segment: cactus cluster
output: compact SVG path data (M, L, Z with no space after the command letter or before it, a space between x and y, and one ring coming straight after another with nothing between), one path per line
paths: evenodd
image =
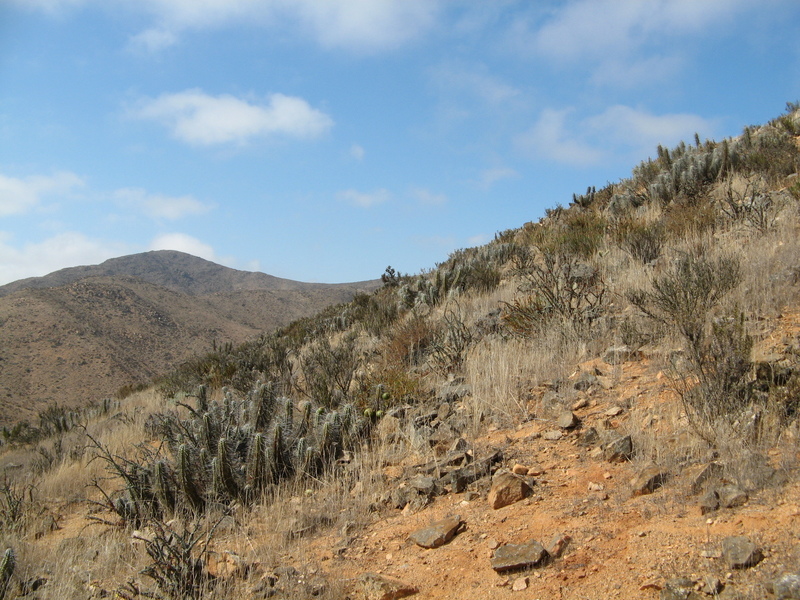
M260 382L244 397L238 398L229 390L223 390L222 401L209 401L207 393L201 389L196 395L197 402L186 419L181 419L174 413L160 415L158 426L150 426L151 431L157 431L169 449L170 458L159 457L130 467L127 474L127 493L120 500L118 514L172 514L179 506L200 512L210 503L252 502L271 486L293 477L316 476L345 452L357 446L368 432L373 419L364 416L351 405L343 404L336 410L330 410L307 401L297 404L291 399L278 397L270 384Z
M4 598L16 565L16 557L12 548L8 548L4 553L2 559L0 562L0 600Z

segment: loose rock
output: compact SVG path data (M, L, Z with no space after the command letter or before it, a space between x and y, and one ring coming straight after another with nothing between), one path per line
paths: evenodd
M459 515L452 515L414 532L408 538L418 545L424 548L437 548L447 543L453 539L462 528L464 523Z
M774 594L777 600L800 600L800 574L785 574L769 583L769 591Z
M491 561L492 568L499 573L519 569L533 567L542 565L548 558L547 552L541 544L534 539L522 544L507 544L497 549Z
M527 497L533 491L525 479L508 471L502 471L493 476L492 485L487 498L489 505L494 509L498 509L509 505L519 501Z
M755 565L763 559L763 555L760 549L746 536L731 536L723 539L722 544L722 554L724 559L731 568L738 569L742 569L751 567Z
M624 436L610 442L604 447L604 456L607 461L612 462L622 462L629 461L633 455L633 446L631 436Z
M568 534L556 533L550 540L546 547L546 550L549 555L554 558L560 558L566 550L572 538Z
M579 425L580 421L576 415L571 411L563 411L559 416L557 420L557 424L560 428L568 430L574 428Z
M365 595L367 600L395 600L413 595L418 593L418 589L399 580L374 573L365 573L359 577L359 583Z
M748 494L735 485L729 484L716 489L719 500L719 505L724 508L731 508L744 505L748 500Z
M632 494L635 496L650 494L663 485L669 477L668 473L656 466L651 466L646 468L639 473L631 480Z

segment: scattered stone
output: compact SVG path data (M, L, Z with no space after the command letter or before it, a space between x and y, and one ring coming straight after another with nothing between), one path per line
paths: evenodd
M517 475L523 475L523 476L528 474L529 468L521 464L517 463L512 467L512 473L516 474Z
M559 416L557 420L557 424L561 429L565 429L567 430L575 428L579 425L580 421L576 415L571 411L563 411Z
M561 439L564 435L562 431L558 430L549 430L542 433L542 438L549 441L557 441Z
M441 490L437 488L436 480L434 478L425 476L417 476L408 480L407 485L419 493L431 496L437 495Z
M604 447L603 452L605 459L610 462L625 462L630 460L633 455L633 446L631 436L625 436L616 439L610 442Z
M694 581L686 577L672 578L666 581L664 587L661 591L659 596L660 600L700 600L700 596L694 591Z
M494 570L499 573L520 569L533 567L542 565L547 560L548 556L547 552L541 544L535 540L531 540L522 544L507 544L497 549L491 561L491 565Z
M582 409L588 406L590 401L586 398L582 398L573 403L573 404L571 408L573 411Z
M589 482L587 487L590 492L602 491L604 490L604 486L602 484L594 482Z
M589 447L598 445L600 441L600 435L594 427L590 427L583 431L578 440L578 445L585 447Z
M426 527L413 532L409 537L411 541L424 548L437 548L449 542L461 531L464 524L459 515L452 515L433 523Z
M744 505L748 500L748 494L735 485L729 484L715 489L719 499L719 505L724 508L731 508Z
M785 574L768 583L768 591L775 595L776 600L800 600L800 574Z
M452 408L449 402L444 402L439 405L437 412L437 418L441 421L445 421L449 417L452 412Z
M374 573L364 573L359 578L359 582L367 600L396 600L413 595L418 593L418 589L399 580Z
M692 494L697 494L701 492L708 483L719 480L723 474L723 465L717 462L711 462L706 464L696 465L690 468L688 472L690 480L690 486Z
M580 391L586 391L590 388L597 383L597 376L593 374L588 372L583 372L578 378L575 382L573 386L575 390Z
M472 387L457 378L456 380L443 384L439 391L438 395L439 399L445 402L454 402L472 394Z
M665 484L670 474L656 466L651 466L645 468L634 477L631 481L632 494L635 496L644 495L652 493Z
M716 596L723 590L724 586L719 578L712 576L704 576L699 583L700 591L709 596Z
M515 580L512 585L512 591L516 592L523 591L527 589L530 581L529 577L525 576L526 577L520 577Z
M545 473L545 469L541 466L536 466L530 467L527 472L526 475L530 477L534 477L543 475Z
M531 488L524 478L507 471L500 471L492 478L492 485L487 498L489 505L494 509L498 509L517 502L525 498L532 492Z
M610 365L618 365L633 360L638 360L640 357L639 353L635 352L628 345L622 345L620 346L613 346L608 348L603 355L603 361Z
M556 533L550 540L546 547L546 550L549 555L554 558L560 558L566 550L572 538L566 534Z
M249 568L242 557L235 553L230 551L224 551L220 553L213 553L209 554L206 560L206 570L209 575L214 578L226 580L246 575Z
M717 510L719 507L719 497L716 491L711 490L702 497L699 503L700 510L702 515L704 515Z
M604 416L609 417L613 417L617 416L622 413L624 409L622 407L618 406L614 406L604 411Z
M723 557L729 566L734 569L742 569L751 567L755 565L763 559L763 555L760 549L746 536L730 536L722 540L722 553Z

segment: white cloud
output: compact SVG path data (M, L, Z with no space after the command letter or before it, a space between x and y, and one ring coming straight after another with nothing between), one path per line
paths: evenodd
M216 261L218 260L212 247L191 236L181 233L168 233L157 237L149 244L149 250L173 250L187 253L211 261Z
M697 115L689 114L676 114L654 115L648 112L621 105L617 105L609 108L601 114L585 119L585 126L598 138L604 138L621 146L633 149L638 153L652 152L659 144L669 147L674 146L682 140L690 140L696 131L703 137L710 137L714 126L711 122Z
M22 179L5 176L0 173L0 216L25 213L40 204L42 197L55 194L64 194L70 192L73 188L82 186L85 182L72 172L62 171L50 176L33 176Z
M486 244L490 241L490 237L485 234L478 234L467 238L467 243L469 247L477 246Z
M431 76L436 86L448 93L456 91L470 94L489 104L498 104L520 95L520 91L488 72L484 66L469 66L457 64L444 64L432 70Z
M242 144L255 137L284 136L299 138L315 138L327 132L333 125L333 120L326 114L311 107L304 99L276 93L269 96L267 104L252 103L226 94L218 96L209 95L198 89L193 89L182 92L162 95L154 99L145 99L130 113L135 117L159 122L168 128L174 137L189 144L206 146L218 144L233 143Z
M518 136L516 142L520 148L538 158L548 159L556 162L580 166L586 166L598 163L602 159L603 153L598 149L592 146L577 134L570 132L565 123L567 117L572 111L567 109L563 110L545 109L536 123L530 130Z
M532 11L516 18L509 33L507 42L517 54L538 55L561 67L589 68L592 72L591 80L594 84L616 87L621 84L627 87L669 81L689 56L686 45L694 40L701 42L711 36L728 31L727 22L747 10L758 10L760 5L743 0L575 0L561 3L543 19L534 17Z
M365 153L365 149L361 145L357 144L353 144L350 149L350 155L354 158L359 161L363 160Z
M580 0L568 3L534 34L534 45L539 52L551 58L568 61L631 55L657 35L673 37L693 33L707 34L706 28L713 25L718 26L720 22L748 5L746 0L655 0L644 2L640 0Z
M25 7L54 12L85 4L139 11L150 15L154 20L158 34L143 32L139 41L152 50L164 49L167 32L175 38L186 28L203 29L243 23L278 29L284 32L291 28L298 29L324 47L363 51L372 51L394 48L430 29L434 22L441 0L11 0Z
M337 194L337 198L345 201L355 206L363 208L369 208L387 202L391 199L391 193L387 190L382 188L371 192L360 192L354 189L350 189L342 191Z
M536 157L577 166L588 166L613 158L635 160L653 152L657 145L673 146L683 140L690 140L696 131L703 137L712 137L713 123L697 115L689 114L673 114L655 115L643 110L615 104L599 114L567 120L576 113L573 109L556 110L545 109L536 124L528 131L517 138L517 146Z
M444 194L438 194L424 188L415 188L411 190L412 196L419 202L424 205L433 206L437 206L446 204L448 200L447 196Z
M504 179L514 178L519 176L519 173L514 169L507 167L496 167L481 171L480 175L479 186L485 189L490 188L495 183Z
M129 41L129 47L133 52L148 53L150 54L159 52L178 43L179 39L176 33L168 29L160 28L152 28L141 32L131 37Z
M11 244L11 236L0 233L0 285L24 278L35 276L42 276L60 269L77 265L97 264L110 258L128 253L129 249L122 244L90 239L81 233L73 232L64 232L38 243L27 244L21 247L16 247Z
M131 206L140 210L153 219L177 220L187 216L207 214L214 206L201 202L190 195L177 197L173 197L159 194L151 194L140 188L126 188L115 191L113 195L114 199L127 206Z

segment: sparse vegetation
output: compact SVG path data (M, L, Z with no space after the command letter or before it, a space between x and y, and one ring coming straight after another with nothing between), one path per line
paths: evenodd
M488 435L515 459L549 434L582 461L603 460L609 443L629 435L634 446L621 466L608 467L607 486L628 479L626 470L650 460L675 475L712 455L724 463L730 479L758 469L734 464L734 450L745 448L750 466L781 454L783 471L796 478L800 357L795 330L777 331L776 319L794 319L796 293L800 194L798 190L798 107L791 104L787 113L764 127L746 129L739 138L658 148L656 158L636 166L630 179L574 195L570 208L552 208L541 221L499 233L483 247L458 250L432 270L408 276L387 267L380 288L242 344L220 343L158 380L158 394L128 386L115 399L84 413L55 407L43 412L37 426L21 425L3 431L7 451L28 449L28 463L38 479L5 477L0 488L0 540L17 572L35 570L36 519L27 518L42 496L88 496L89 521L100 524L116 550L128 548L124 564L105 555L107 586L123 598L245 597L250 591L209 575L208 562L219 536L251 553L251 564L306 558L315 535L328 535L342 545L323 559L335 565L359 539L354 533L396 505L418 510L433 499L397 480L410 474L433 478L451 459L479 463ZM583 480L571 506L562 502L558 518L581 519L586 512L629 499L588 497ZM87 587L64 575L64 587L46 584L42 598L85 598ZM661 503L637 500L637 524L672 510L663 493ZM774 473L763 468L748 492L775 480ZM538 510L557 486L541 486L534 499ZM463 481L447 480L446 491L461 494ZM265 597L272 596L275 576L265 574ZM667 375L658 385L643 383L660 371ZM0 571L0 598L11 580ZM140 551L129 549L131 535L142 543ZM546 478L560 480L561 463ZM577 422L558 420L582 410ZM471 481L470 493L487 491ZM584 537L584 552L594 551Z

